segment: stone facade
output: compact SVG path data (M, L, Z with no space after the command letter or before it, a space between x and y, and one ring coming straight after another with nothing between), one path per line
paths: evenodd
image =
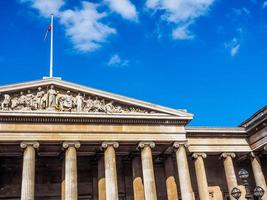
M74 200L78 199L95 200L182 200L212 200L233 199L228 195L234 187L238 187L242 192L241 199L244 199L245 190L237 174L238 170L243 168L250 172L249 182L251 191L257 185L267 191L265 178L267 174L266 144L267 140L267 108L262 109L238 127L226 128L204 127L189 127L189 122L193 119L193 115L183 110L176 110L105 92L60 80L52 78L43 80L4 86L0 87L0 199L47 200ZM267 193L262 199L267 200Z

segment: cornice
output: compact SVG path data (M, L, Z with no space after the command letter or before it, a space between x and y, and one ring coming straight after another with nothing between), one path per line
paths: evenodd
M6 114L0 113L0 122L7 122L26 123L24 122L31 123L80 123L109 124L142 124L155 125L177 125L182 126L187 125L188 121L183 119L169 118L162 118L159 116L122 116L114 115L110 116L100 115L83 115L63 114L65 115L59 114L52 114L54 113L42 115L34 114L19 114L21 113L16 114L12 113L13 114L7 113Z
M216 137L214 136L227 137L231 136L238 137L246 137L247 135L247 131L242 127L190 127L186 126L185 129L188 137L200 136L203 137L211 137L209 136Z
M249 118L240 124L239 127L244 127L247 131L248 132L258 131L259 130L266 126L265 120L266 122L267 118L267 106L265 106L254 114Z

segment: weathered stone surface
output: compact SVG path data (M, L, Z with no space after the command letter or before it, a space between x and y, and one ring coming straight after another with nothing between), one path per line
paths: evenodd
M35 190L35 147L37 148L39 144L37 143L28 143L24 142L26 143L21 143L21 147L24 148L25 148L23 156L23 168L22 177L21 196L21 200L34 200L35 194L34 192Z
M223 153L221 156L223 160L224 167L226 178L228 189L229 194L231 194L231 192L233 188L238 186L237 181L237 179L235 173L233 161L232 159L235 158L236 155L233 153ZM233 200L235 200L231 195L230 195L230 199Z
M105 168L104 157L101 157L98 161L98 200L106 200L106 188L105 181L106 183L105 178Z
M104 113L111 114L115 113L130 114L172 114L182 116L189 120L193 117L193 116L185 111L170 109L139 101L90 88L60 80L52 78L43 80L0 87L0 112L24 111L51 112L72 112L93 113Z
M106 196L106 200L117 200L119 199L118 188L117 174L116 159L115 148L118 148L119 146L120 145L116 142L104 142L103 144L102 142L102 148L104 149L104 153L105 173L105 184Z
M61 199L67 200L84 199L115 200L119 199L132 200L167 200L177 200L179 195L184 200L194 200L195 197L202 200L209 198L219 200L226 199L231 189L236 186L242 189L242 199L244 199L244 188L239 186L235 176L234 168L238 169L242 167L248 168L250 175L249 181L253 189L256 184L266 188L264 177L267 173L264 153L262 160L263 165L255 158L250 161L243 156L252 151L264 152L266 143L266 130L262 114L266 115L266 110L253 118L249 129L240 127L225 128L199 127L184 127L192 119L192 115L184 111L167 108L69 83L52 79L1 87L0 89L0 198L5 199L50 200ZM176 160L175 170L173 170L171 159L175 154ZM204 167L203 155L198 152L204 152L208 155ZM236 153L239 162L231 161ZM193 152L195 160L187 160ZM223 161L219 160L219 155L224 152L232 152L222 154ZM61 159L64 154L62 143L65 150L65 161ZM176 150L174 154L172 146L173 141ZM35 140L41 144L37 152L38 145ZM119 141L121 147L116 150ZM138 143L141 152L136 149ZM99 148L101 143L103 152ZM81 142L81 148L77 152ZM209 184L216 187L208 187ZM167 154L169 158L165 160Z
M77 200L78 198L78 192L77 173L77 155L76 148L77 150L80 146L80 143L78 142L64 142L62 147L66 149L65 154L65 188L64 186L65 194L65 200Z
M155 147L155 143L151 142L142 142L137 146L140 148L141 152L141 158L143 175L144 183L144 187L145 199L153 200L157 200L157 196L155 179L152 154L151 148L153 148Z
M207 179L206 174L204 162L204 160L202 160L208 156L204 153L195 153L191 156L196 160L194 162L196 174L197 181L198 187L198 191L200 200L205 200L209 199L209 195Z
M145 200L144 191L143 178L142 173L142 169L141 158L136 156L132 161L132 170L133 182L132 184L133 186L134 200Z
M251 158L249 159L251 159L251 163L254 176L256 184L256 185L261 187L266 191L263 197L262 196L262 200L267 200L267 189L266 182L261 165L260 159L256 155L252 154Z
M186 150L186 143L182 143L176 142L175 144L174 142L174 147L176 150L176 158L178 171L179 177L180 187L181 195L182 199L194 200L195 199L194 194L192 188L191 180L190 175L187 159Z
M209 199L212 200L223 200L223 196L221 190L219 186L209 186L208 189L210 195Z
M175 174L174 170L173 161L171 157L172 156L168 156L164 162L165 179L167 192L167 196L168 200L178 200L177 184L175 178Z

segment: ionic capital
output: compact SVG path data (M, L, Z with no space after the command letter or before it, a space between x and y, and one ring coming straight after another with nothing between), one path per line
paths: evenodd
M236 156L236 154L234 153L222 153L220 156L220 158L224 159L228 157L235 158Z
M149 146L147 147L154 148L155 147L155 143L153 142L139 142L138 147L136 148L140 149L144 149L142 148Z
M248 157L252 158L256 158L257 156L257 154L256 156L254 152L250 152L248 155Z
M66 149L70 147L73 147L77 149L80 148L81 145L80 142L63 142L62 146L63 146L64 149Z
M257 159L261 158L262 155L261 152L251 152L248 154L248 158L253 159Z
M192 158L197 159L198 157L202 157L203 159L207 158L207 154L205 153L193 153L192 156Z
M179 146L184 146L186 148L190 147L188 146L190 145L186 142L175 142L173 143L173 147L176 151L177 150L181 147Z
M39 142L35 142L29 141L30 142L26 141L25 142L21 142L20 145L21 148L24 149L28 147L26 146L31 146L37 149L39 146Z
M101 145L101 149L105 149L110 146L114 146L112 147L117 148L119 147L119 143L117 142L103 142Z

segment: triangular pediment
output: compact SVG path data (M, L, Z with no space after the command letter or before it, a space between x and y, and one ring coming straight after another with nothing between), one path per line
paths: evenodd
M53 113L57 114L64 113L70 114L97 115L97 114L104 115L120 115L151 116L172 117L178 119L191 120L193 115L182 110L177 110L164 107L126 97L102 91L54 78L49 78L41 80L9 85L0 87L0 113Z

